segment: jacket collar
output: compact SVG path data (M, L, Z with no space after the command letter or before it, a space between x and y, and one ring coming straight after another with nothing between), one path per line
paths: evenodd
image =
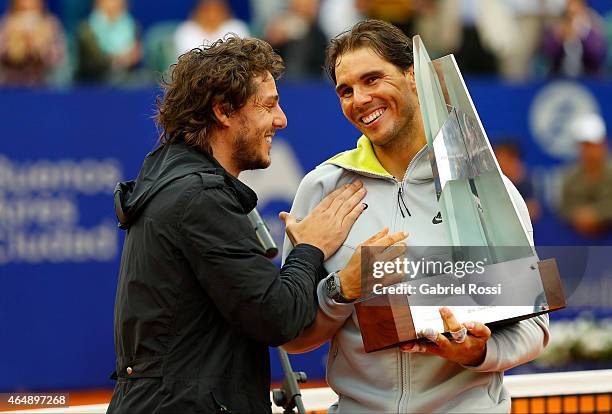
M181 140L175 144L174 150L184 154L186 153L191 153L188 157L200 158L203 168L199 171L223 176L225 183L234 189L239 202L245 213L249 212L255 208L257 204L257 195L251 188L225 170L221 164L211 155L205 152L202 152L190 147Z
M344 169L370 176L393 179L394 178L382 165L376 156L371 142L367 136L363 135L358 140L356 149L348 150L336 155L323 163L335 165ZM415 156L410 163L404 176L404 180L417 183L422 182L431 181L433 178L431 167L428 157L428 147L424 146Z
M219 163L219 167L222 171L222 174L226 183L231 187L235 189L238 200L241 205L243 209L244 213L249 213L256 207L258 199L256 193L248 186L237 178L228 173ZM211 158L216 162L218 162L212 156Z
M257 194L247 185L232 175L219 163L215 157L206 152L201 152L191 148L192 151L196 151L199 155L200 153L205 160L204 164L209 163L210 167L212 167L212 171L214 174L223 176L224 182L235 190L236 190L236 195L241 206L245 213L248 213L257 206Z
M247 213L254 209L257 203L257 196L248 186L227 172L214 157L187 145L181 138L173 142L162 146L147 155L139 174L136 180L118 183L114 193L115 199L115 209L121 228L127 228L140 214L149 201L160 191L173 181L193 173L206 174L213 174L223 177L225 184L234 189L238 201L244 212Z
M357 148L340 153L326 161L322 164L331 164L336 165L342 168L360 172L370 173L371 174L389 178L394 178L382 165L375 154L370 140L364 135L362 135L357 142Z

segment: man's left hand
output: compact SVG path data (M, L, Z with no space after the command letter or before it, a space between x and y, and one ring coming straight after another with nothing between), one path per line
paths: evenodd
M480 365L484 361L486 354L486 344L491 335L490 329L484 324L477 322L467 322L461 325L448 308L443 307L439 310L443 321L445 331L455 333L456 339L449 339L445 336L432 329L425 329L421 334L430 341L428 342L414 342L400 346L400 350L407 352L417 352L431 354L439 356L443 358L463 365L474 366ZM465 328L465 335L460 335Z

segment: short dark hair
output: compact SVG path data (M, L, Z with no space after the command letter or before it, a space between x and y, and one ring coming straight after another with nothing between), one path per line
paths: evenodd
M156 101L157 107L156 122L162 129L159 143L164 144L174 141L180 135L187 144L211 154L210 137L211 129L218 121L213 112L213 104L221 103L228 114L241 108L258 89L253 79L269 72L275 80L282 75L284 68L282 58L263 40L252 38L242 38L232 35L215 42L211 45L193 49L179 57L177 63L172 65L168 81L162 78L161 85L165 95L162 100L159 96Z
M403 71L408 70L413 63L412 40L408 37L398 28L387 22L371 19L358 22L350 29L333 38L326 49L325 70L332 81L336 84L336 76L335 71L338 58L345 53L350 52L363 47L369 47L382 58L393 64Z

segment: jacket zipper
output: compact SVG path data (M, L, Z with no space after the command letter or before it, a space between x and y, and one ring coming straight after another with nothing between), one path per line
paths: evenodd
M411 377L410 373L411 371L410 364L411 366L411 354L402 352L398 349L396 350L399 354L400 376L400 380L401 386L397 412L406 412L411 398L411 385L410 381ZM408 166L401 182L398 182L398 206L403 219L405 219L405 215L401 207L405 209L407 215L411 217L411 214L407 206L403 197L403 185L407 178L412 168L414 160L419 156L420 152L418 152Z
M385 179L391 181L392 181L398 185L397 203L401 214L402 218L406 218L406 215L411 216L411 214L405 201L403 195L403 180L399 181L393 177L387 176L380 174L362 170L350 168L343 166L338 166L348 171L349 171L368 176ZM406 174L406 176L410 168L410 163L406 173Z
M402 407L408 404L411 398L410 373L410 354L406 354L399 350L399 347L396 352L399 354L400 380L400 393L398 403L398 412L403 412ZM398 185L398 197L397 202L403 219L405 215L402 209L402 206L406 209L406 214L411 215L403 198L403 183L406 179L415 159L420 155L421 150L415 156L408 166L405 174L401 182L393 177L372 172L344 166L332 163L329 164L335 165L345 170L371 177L380 178L387 180L392 181ZM393 231L395 231L397 227L395 224L396 211L393 215L394 219Z
M402 219L406 217L402 208L402 205L405 210L407 215L411 217L411 214L404 200L403 195L403 187L402 183L399 184L398 195L398 204L400 212L402 216Z
M409 371L410 359L411 355L407 353L404 353L398 349L400 361L401 374L401 390L399 402L398 407L398 413L406 412L406 408L410 400L411 388Z

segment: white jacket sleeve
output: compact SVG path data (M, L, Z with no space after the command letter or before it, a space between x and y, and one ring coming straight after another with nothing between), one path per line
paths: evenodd
M464 366L468 369L481 372L503 371L528 362L536 358L542 351L549 341L549 331L548 327L549 319L548 315L544 314L514 323L504 328L495 331L487 343L487 349L485 359L479 366Z

